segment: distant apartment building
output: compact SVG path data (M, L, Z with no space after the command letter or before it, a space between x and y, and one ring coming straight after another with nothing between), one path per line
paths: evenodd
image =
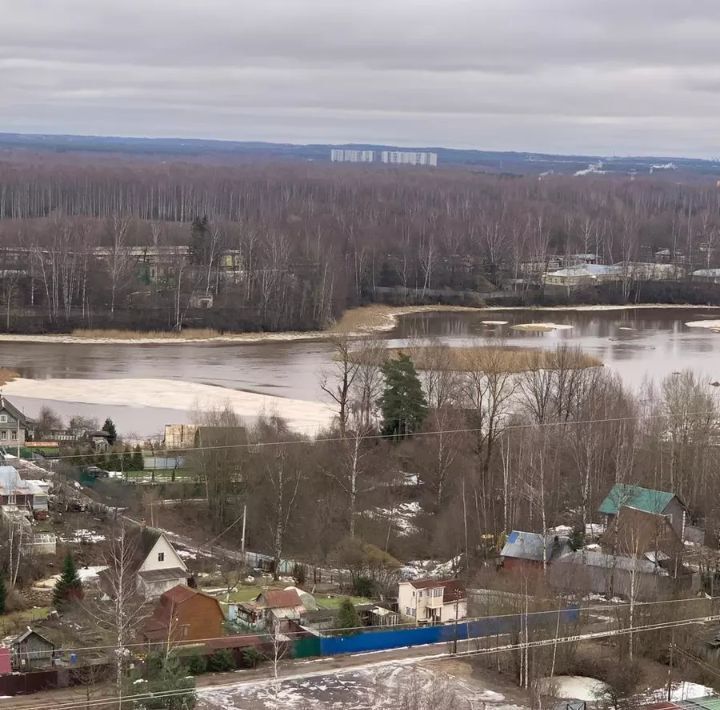
M429 152L405 151L381 151L381 162L388 164L403 165L424 166L437 167L438 163L438 158L437 153Z
M375 161L375 152L371 150L337 149L331 149L331 162L371 163Z
M378 158L383 164L422 166L436 167L438 163L437 153L412 151L382 151L378 152L371 150L343 149L332 149L330 157L332 162L371 163L376 162Z

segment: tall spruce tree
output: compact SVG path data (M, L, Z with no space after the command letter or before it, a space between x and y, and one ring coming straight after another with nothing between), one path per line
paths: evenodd
M359 615L352 602L349 598L344 598L341 602L339 609L337 621L337 627L340 629L357 629L362 625Z
M102 430L108 433L108 443L112 446L116 443L117 439L117 431L114 423L111 418L107 418L103 425Z
M55 585L53 593L53 606L58 609L62 608L73 601L82 599L83 595L82 583L78 573L72 556L68 553L64 560L63 569L61 574Z
M388 360L381 369L385 379L385 386L380 401L381 410L383 415L382 429L384 434L396 438L403 438L418 430L427 414L427 402L412 359L401 351L395 359Z
M144 470L144 459L142 451L141 446L137 444L132 455L132 470L140 471Z

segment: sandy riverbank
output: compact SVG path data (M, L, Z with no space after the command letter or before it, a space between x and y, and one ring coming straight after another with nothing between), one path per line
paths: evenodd
M117 334L121 331L112 331L112 337L98 337L98 330L89 331L87 336L81 330L71 334L0 334L0 342L33 342L71 344L119 344L152 345L219 343L254 344L252 343L329 340L339 335L359 338L378 332L385 332L393 329L401 316L427 312L472 313L488 313L522 311L543 312L579 312L660 309L711 310L720 311L720 306L676 304L633 304L625 305L528 306L520 307L490 306L486 307L473 307L442 305L424 305L399 307L378 305L367 306L348 310L336 324L324 331L298 331L227 333L222 335L203 337L184 337L182 333L177 334L169 333L144 335L135 331L129 331L125 337Z
M241 417L254 418L260 416L278 414L282 416L293 430L308 434L316 434L329 424L335 411L324 403L271 396L190 382L166 379L53 379L35 380L20 378L5 385L2 390L5 395L87 404L171 409L187 412L229 406Z

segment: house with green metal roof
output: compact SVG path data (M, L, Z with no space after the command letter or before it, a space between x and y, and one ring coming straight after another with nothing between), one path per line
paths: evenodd
M606 516L609 524L616 517L620 508L626 507L652 514L665 516L682 540L684 530L689 521L688 511L685 505L675 494L628 484L615 484L599 507L599 512Z

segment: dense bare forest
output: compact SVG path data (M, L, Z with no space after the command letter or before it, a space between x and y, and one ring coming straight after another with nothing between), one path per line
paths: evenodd
M713 183L673 184L666 179L606 177L515 177L479 174L464 170L422 171L272 162L231 166L98 156L9 153L0 164L0 227L3 321L6 330L65 330L76 327L181 328L194 325L222 329L305 329L323 327L347 308L370 300L479 303L504 295L506 303L548 301L536 272L553 255L593 252L605 263L652 260L658 250L668 250L669 258L683 264L686 272L719 264L720 192ZM685 281L656 289L625 284L621 289L574 295L585 300L692 300L706 302L715 296Z

